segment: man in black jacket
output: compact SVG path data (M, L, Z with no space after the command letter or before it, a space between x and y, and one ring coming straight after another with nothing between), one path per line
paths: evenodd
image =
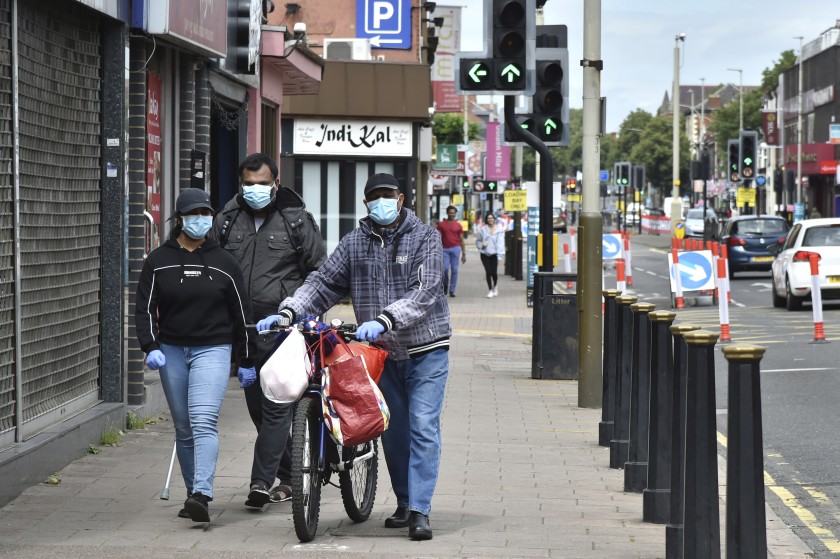
M319 268L327 256L323 239L313 217L306 209L302 198L292 190L279 185L277 164L266 154L256 153L248 156L239 167L240 191L216 216L212 236L236 258L242 268L247 294L255 320L276 313L279 303L301 285L308 273ZM255 444L250 489L245 507L262 510L267 503L286 500L291 497L290 478L291 458L288 443L294 404L275 404L263 395L259 380L259 371L269 357L274 346L274 339L257 339L256 358L257 379L242 379L248 410L258 432ZM276 476L281 482L270 490Z

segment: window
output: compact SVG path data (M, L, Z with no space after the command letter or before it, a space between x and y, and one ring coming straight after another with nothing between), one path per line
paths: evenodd
M840 246L840 227L834 226L828 227L814 227L806 229L802 244L803 247Z
M275 159L279 159L278 140L277 115L278 111L275 105L263 102L262 106L261 129L261 151Z

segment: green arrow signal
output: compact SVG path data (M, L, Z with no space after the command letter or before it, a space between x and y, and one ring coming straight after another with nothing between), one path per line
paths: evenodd
M527 122L523 122L521 125L522 128L527 129L530 127L528 125Z
M749 165L751 165L753 161L750 157L746 157L744 160L744 164Z
M469 77L476 83L482 83L483 79L487 74L487 70L485 65L483 63L477 62L470 69L468 73Z
M509 64L501 71L501 75L503 78L507 77L508 83L513 83L515 79L521 76L521 71L515 64Z
M545 124L545 133L547 136L551 134L552 133L552 129L555 130L558 128L557 124L555 123L553 119L546 119Z

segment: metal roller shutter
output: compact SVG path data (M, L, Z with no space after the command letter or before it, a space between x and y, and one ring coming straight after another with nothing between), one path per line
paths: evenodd
M12 113L10 0L0 0L0 333L0 384L0 434L12 431L15 426L15 384L14 323L14 237L13 220L12 133L11 129Z

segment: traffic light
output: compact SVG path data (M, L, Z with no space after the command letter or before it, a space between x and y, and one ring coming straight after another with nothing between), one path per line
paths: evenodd
M566 184L568 191L568 193L573 194L577 192L577 184L576 179L567 179Z
M731 182L735 183L740 181L740 144L739 140L730 139L727 144L728 150L728 177Z
M785 188L789 194L791 200L796 190L796 173L794 169L786 169L785 172L785 182L784 180Z
M498 185L496 181L486 181L485 183L486 189L492 193L492 192L496 192L497 190Z
M471 185L472 182L471 177L468 177L464 176L463 178L462 176L461 186L462 190L466 191L470 189Z
M464 52L456 55L456 93L461 94L468 92L509 95L513 94L534 95L534 60L536 17L536 7L535 0L484 0L485 18L485 46L482 52Z
M757 153L758 133L755 131L745 131L741 130L739 136L740 147L739 156L739 176L745 180L750 180L756 178L757 158Z
M615 169L616 183L619 187L619 192L623 192L630 184L631 172L631 164L628 162L619 162L615 164Z
M774 171L773 176L773 188L774 192L778 195L782 194L784 186L783 183L783 176L781 168L777 167Z
M228 21L227 38L228 44L226 62L228 69L239 74L255 74L257 54L259 50L260 35L262 12L262 3L250 0L228 0ZM252 38L252 28L255 32Z
M708 150L703 150L701 153L701 160L700 158L701 166L701 176L702 180L712 180L714 177L713 172L713 168L711 152Z

